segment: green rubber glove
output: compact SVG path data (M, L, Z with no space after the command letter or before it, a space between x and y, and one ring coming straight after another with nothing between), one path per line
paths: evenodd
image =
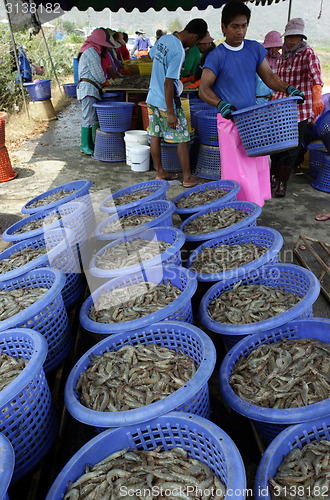
M291 85L289 85L286 90L287 93L291 96L297 96L302 98L304 103L305 100L305 94L301 91L299 89L295 88Z
M221 114L223 118L228 119L230 119L232 116L231 111L235 111L236 110L235 106L232 105L224 101L220 100L218 104L217 103L217 108Z

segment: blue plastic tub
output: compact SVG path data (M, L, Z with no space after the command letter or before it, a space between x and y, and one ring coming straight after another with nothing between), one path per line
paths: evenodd
M119 210L130 209L149 202L162 199L166 200L166 194L167 190L170 186L169 182L164 180L149 180L151 181L146 181L129 186L119 190L109 196L102 201L99 207L100 211L103 212L111 213L111 214L115 213ZM115 199L121 196L129 194L134 194L143 190L148 190L152 193L143 198L130 203L125 204L116 206L114 203Z
M95 464L109 455L124 448L135 450L151 450L161 445L164 450L180 447L188 451L188 456L207 464L225 485L229 493L225 495L225 500L229 500L233 498L230 492L237 491L235 498L239 500L245 500L246 480L244 465L238 449L230 437L221 429L213 423L201 417L181 412L172 412L168 414L138 425L134 425L105 431L88 442L73 456L55 480L45 500L58 500L63 499L69 481L75 481L84 473L86 463Z
M32 82L23 83L24 86L28 92L30 97L32 101L40 101L47 100L51 98L51 79L45 79L41 80L37 80Z
M104 92L102 95L101 103L102 102L119 102L124 101L123 96L121 92Z
M126 158L124 136L124 132L107 132L97 129L96 131L94 151L92 155L93 159L106 162L124 162Z
M47 344L45 339L36 331L29 329L14 328L0 332L0 351L14 357L20 356L30 361L14 381L3 389L0 394L0 425L3 433L9 440L15 452L15 466L13 476L13 481L17 480L28 473L41 459L46 453L53 442L57 432L57 425L49 387L45 375L43 366L47 353ZM11 468L12 462L8 462L7 467ZM2 479L0 485L0 492L2 487Z
M309 153L309 174L314 178L316 178L323 164L325 155L327 154L327 150L323 143L313 143L306 146Z
M47 247L47 252L39 257L9 272L0 274L0 282L17 277L31 270L41 267L52 267L57 269L65 274L66 281L62 291L63 300L66 307L71 306L80 296L83 291L83 287L77 253L72 245L73 239L73 234L71 230L59 228L48 231L41 235L18 242L0 253L0 260L7 259L15 252L28 248L38 249L43 247Z
M254 498L257 500L271 500L270 490L268 479L275 476L279 465L281 464L283 460L292 450L297 448L301 449L304 445L322 440L326 440L330 441L330 415L299 424L290 426L277 435L268 447L264 453L258 467L255 480L255 489ZM328 493L325 489L320 488L321 497L324 492L323 498L327 498ZM296 488L291 491L298 491L298 483ZM305 494L309 493L306 489Z
M173 321L165 321L160 323L155 323L143 329L132 331L126 331L106 338L94 346L82 356L72 369L68 377L65 388L65 405L72 416L77 420L85 424L99 428L119 427L138 424L173 411L183 411L208 418L210 414L208 381L212 374L216 359L216 351L212 342L206 334L198 328L186 323ZM80 376L90 365L92 357L101 355L107 351L115 351L124 345L136 345L138 344L156 344L185 354L195 361L198 367L192 378L182 387L163 399L143 407L125 411L109 412L96 411L89 409L80 403L79 396L75 388Z
M95 107L98 119L100 126L100 130L104 132L124 132L130 129L130 125L132 117L133 108L135 107L135 103L127 102L103 102L92 105Z
M158 227L148 229L136 235L111 242L97 252L91 260L89 267L89 271L91 275L101 278L109 278L118 277L123 274L131 274L156 265L169 264L180 266L182 265L181 255L180 251L185 241L185 236L179 229L172 227ZM152 258L143 260L143 250L140 250L138 254L136 254L136 258L140 258L139 264L132 265L125 267L115 269L107 270L97 267L96 260L96 256L101 256L106 249L110 248L122 243L136 239L137 237L145 240L147 245L149 241L164 241L172 245L163 252Z
M274 153L287 150L298 146L298 103L303 99L300 97L291 97L276 99L263 104L255 105L232 112L232 117L234 122L237 127L239 135L246 152L249 157L268 155Z
M248 335L256 333L265 333L270 330L281 327L290 321L300 318L306 318L312 315L312 306L319 296L320 288L319 281L313 273L303 267L291 264L282 263L265 265L251 272L242 278L241 285L260 284L280 288L300 297L300 301L288 310L269 319L249 324L230 324L217 322L210 317L208 310L208 305L213 299L218 298L226 291L232 289L237 282L237 278L214 284L205 294L202 299L199 308L199 313L202 323L213 332L219 333L228 346L232 346Z
M198 131L198 135L200 143L212 146L218 146L219 144L218 138L217 121L217 112L202 112L197 114Z
M180 229L184 232L186 237L186 241L190 243L196 247L208 240L219 237L223 237L244 227L256 226L256 219L258 218L262 211L261 207L253 202L243 201L235 201L227 203L217 205L217 207L204 209L194 214L188 218L180 225ZM197 234L192 235L192 234L185 233L185 228L190 221L205 214L223 209L226 207L231 207L237 210L244 211L248 216L239 222L227 227L209 233Z
M96 238L100 240L114 240L139 234L149 228L153 228L163 226L173 226L172 215L175 210L175 206L173 202L165 200L156 200L133 207L129 209L125 209L119 210L114 214L107 218L98 225L95 231ZM130 229L112 233L103 233L101 230L111 222L115 222L122 217L128 217L136 214L153 216L155 219Z
M188 270L179 266L168 265L164 266L155 266L130 275L124 275L109 281L98 288L86 299L81 308L80 313L80 324L88 331L103 335L110 335L129 330L133 330L143 328L153 323L167 319L171 320L193 322L193 317L191 299L197 288L197 281L194 275ZM102 291L108 291L146 281L152 282L156 284L165 283L169 280L173 286L177 286L182 292L172 303L153 313L138 319L130 321L115 323L101 323L91 320L88 315L92 306L99 296Z
M49 290L37 301L23 310L7 319L0 321L0 332L12 328L17 328L26 327L34 329L43 335L47 341L48 347L47 357L44 365L45 373L58 366L70 350L72 341L69 332L69 324L68 315L63 302L62 294L62 290L65 283L65 275L57 270L48 268L39 268L22 275L0 283L0 291L13 290L19 288L32 288L43 287Z
M193 174L203 179L214 180L221 180L221 160L219 146L211 146L203 144L200 144L198 154L196 166Z
M62 84L64 90L66 95L71 98L76 98L77 96L77 83L70 83L66 84Z
M10 442L4 434L0 433L0 498L3 500L8 500L9 498L7 492L13 473L15 462L15 456L13 448Z
M317 175L316 179L311 182L311 185L315 188L321 191L325 192L330 193L330 154L324 154L323 161L323 163L320 168Z
M296 424L312 420L317 416L319 418L329 417L330 411L330 398L326 399L320 402L297 408L281 409L265 408L247 402L240 398L233 390L229 383L229 379L233 368L241 356L246 356L260 345L274 343L284 339L290 339L313 338L324 342L329 343L330 333L330 320L322 318L310 318L312 319L297 320L287 323L270 331L261 331L246 338L230 349L223 361L220 368L219 375L220 390L224 399L231 408L253 421L258 433L259 433L267 444L271 442L284 428L290 425Z
M221 238L217 238L209 240L198 247L191 254L188 259L186 267L190 268L199 253L208 248L215 248L224 245L234 245L246 243L253 243L257 245L269 248L262 256L244 265L226 271L215 273L196 273L198 281L207 282L215 282L219 281L223 282L234 279L239 280L246 276L252 271L259 268L264 265L278 262L278 255L283 245L283 238L278 231L269 227L257 226L259 227L249 227L237 230L237 231Z
M218 199L202 205L195 206L191 208L182 208L176 207L175 213L177 213L183 221L195 213L205 209L218 207L216 206L233 201L236 201L236 196L240 189L240 186L238 182L230 180L220 180L202 184L189 189L174 198L173 202L176 206L178 201L190 196L191 194L196 193L209 191L215 189L221 189L228 192L222 197Z

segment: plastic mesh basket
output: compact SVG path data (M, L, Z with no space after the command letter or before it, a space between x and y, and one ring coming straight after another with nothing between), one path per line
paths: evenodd
M191 303L191 299L197 288L197 281L194 275L188 270L182 267L170 265L164 266L155 266L130 275L123 275L107 282L92 293L83 304L80 311L80 324L88 331L104 335L118 333L129 330L142 328L156 322L168 319L180 321L186 321L191 323L193 318ZM88 315L92 306L102 291L108 291L142 282L149 281L157 284L170 282L182 291L180 295L170 304L155 312L134 320L116 323L99 323L90 319Z
M161 140L161 160L164 171L175 172L181 172L182 170L177 151L177 144L165 142L166 141ZM192 138L189 142L189 148L193 142Z
M220 180L221 176L221 163L219 146L212 146L200 144L196 166L194 172L195 175L201 178L205 179L216 180Z
M215 238L204 243L192 252L187 261L187 267L190 268L199 253L206 249L216 248L222 245L234 245L248 243L252 243L269 248L263 255L244 265L226 271L215 273L196 273L198 281L207 282L215 282L219 281L223 282L234 278L238 281L250 272L266 264L274 263L278 263L278 255L283 245L283 238L279 232L274 229L267 227L257 226L259 227L249 227L240 229L221 238Z
M284 457L290 453L293 449L299 448L301 449L304 445L322 440L330 441L330 416L316 419L289 427L284 430L273 440L264 453L258 467L255 480L255 500L271 500L269 489L268 478L275 476L278 468L282 462ZM322 486L320 489L320 496L326 496L326 487L323 488L325 495L322 495ZM314 489L310 488L311 494ZM266 493L261 496L261 492ZM309 491L306 488L306 493Z
M330 193L330 155L328 154L324 154L323 159L323 163L317 175L316 179L311 182L311 185L318 190Z
M123 132L130 129L132 114L135 103L127 102L104 102L102 103L98 103L93 105L96 110L98 119L100 126L100 130L104 132Z
M47 346L46 342L39 333L29 329L14 329L0 332L0 351L14 357L20 356L30 361L14 381L1 391L0 406L0 430L9 440L15 452L15 466L12 480L17 480L28 472L38 463L48 450L54 440L57 430L57 426L49 388L45 375L43 367L47 352ZM0 481L0 490L3 485Z
M234 392L229 383L229 379L233 368L241 356L246 356L260 345L265 344L275 343L283 339L289 339L312 338L328 343L330 331L330 321L322 318L315 318L289 322L271 331L261 331L248 337L240 342L230 350L224 359L221 365L219 375L220 390L225 401L237 412L252 420L255 425L258 432L267 444L287 426L311 420L318 416L319 418L329 416L330 410L330 400L326 399L320 402L297 408L282 409L264 408L247 402L242 399Z
M0 148L0 182L5 182L13 179L18 175L16 171L13 170L6 145L5 147Z
M79 478L85 471L85 464L95 464L112 453L124 448L143 450L151 450L160 445L166 450L176 447L181 447L187 451L189 456L207 464L226 486L229 491L236 491L235 498L239 500L244 500L246 487L245 471L242 459L236 446L229 436L221 429L211 422L201 417L180 412L173 412L145 423L137 425L108 430L97 436L83 446L72 458L63 469L53 484L45 500L56 500L63 498L69 481L73 481ZM224 500L230 500L231 496L226 495Z
M0 148L3 148L5 145L5 121L7 117L7 114L4 112L0 112Z
M70 83L66 84L62 84L64 90L66 95L71 98L76 98L77 96L77 83Z
M124 132L107 132L97 129L96 131L95 144L94 151L91 158L101 161L110 162L121 162L126 160L125 144L124 139Z
M237 127L240 138L248 156L260 156L267 155L290 149L298 146L298 115L297 108L298 102L302 100L300 97L285 97L287 98L276 99L260 105L256 105L232 112L233 120Z
M194 128L197 136L199 135L198 124L198 117L201 115L207 114L214 113L216 117L218 112L217 108L215 108L202 101L198 101L196 102L190 103L191 120L191 124L192 128Z
M204 242L211 239L219 237L223 237L244 227L256 226L256 219L261 214L262 210L260 206L252 202L242 201L235 201L218 205L217 207L204 209L194 214L187 219L180 225L180 229L184 232L186 237L186 241L197 247ZM236 210L240 210L246 213L248 215L243 220L225 228L208 233L198 234L191 234L185 233L185 228L189 222L202 215L217 211L230 206Z
M137 104L141 107L142 121L144 130L148 130L147 129L149 125L148 109L146 101L141 101Z
M314 129L316 133L320 138L323 142L329 154L330 154L330 110L321 114L317 119L314 125Z
M151 201L159 200L163 199L166 200L166 192L170 185L168 181L162 180L149 180L151 181L146 181L129 186L119 190L109 196L102 201L99 207L100 211L110 213L114 213L118 210L129 209L133 208L141 204L147 203ZM125 204L116 206L114 203L115 199L121 196L129 194L133 194L146 190L151 191L151 194L139 200L134 201L130 203Z
M237 282L236 278L223 282L219 282L214 285L206 292L201 301L199 309L200 318L203 324L212 331L220 334L222 338L228 346L232 346L248 335L255 333L266 334L270 330L280 327L293 320L299 318L306 318L312 315L312 306L317 299L320 291L320 285L315 275L311 272L303 267L291 264L282 263L265 265L260 268L253 271L248 275L243 277L240 286L257 284L275 287L289 292L300 297L300 301L288 310L269 319L249 324L237 324L221 323L212 319L208 311L208 307L211 301L220 297L222 293L233 288Z
M138 63L138 67L140 75L151 75L152 69L152 61L148 62L144 62L146 61L139 60Z
M34 269L41 267L52 267L57 269L65 274L65 284L62 290L62 295L65 307L69 307L79 298L83 291L83 286L81 277L77 251L72 245L73 235L69 229L53 229L33 238L23 240L11 246L0 253L0 260L7 259L16 252L28 248L37 249L42 248L46 248L48 252L9 272L0 274L0 282L14 278Z
M209 417L209 400L208 381L212 374L215 365L216 357L215 347L207 335L200 329L186 323L166 321L161 323L155 323L142 330L128 331L107 337L84 354L76 364L68 377L65 389L65 399L66 407L73 417L79 421L92 426L104 428L111 427L121 427L125 421L125 426L140 423L165 414L173 410L189 412L207 418ZM131 410L112 412L103 412L88 409L80 403L75 387L80 376L90 365L92 357L100 355L107 351L116 350L125 345L139 345L156 344L184 354L194 360L198 367L192 378L183 386L172 394L161 400L145 406Z
M27 90L32 101L40 101L47 100L51 98L51 79L46 79L42 80L37 80L32 82L24 83L23 84L24 86Z
M219 142L218 140L217 119L217 112L202 112L198 113L197 112L198 133L199 140L201 144L213 146L218 146Z
M41 333L47 341L48 347L48 352L44 367L45 373L56 367L64 358L68 353L71 347L72 342L69 333L69 326L68 315L64 305L61 293L65 282L65 276L56 269L44 268L39 268L17 277L0 283L0 290L2 292L21 288L25 289L43 287L49 290L38 300L33 304L7 319L0 321L0 332L10 328L31 328Z
M221 189L228 192L224 196L218 199L205 204L196 206L189 208L182 208L176 207L175 213L179 215L182 220L184 220L189 217L195 213L208 208L213 208L220 204L222 204L233 201L236 201L236 195L240 189L240 185L236 181L228 180L220 180L202 184L189 189L177 196L173 201L175 205L184 198L189 198L192 194L210 191L214 189Z
M152 201L131 208L119 210L115 213L100 223L97 227L95 233L96 238L102 240L113 240L138 234L147 229L163 226L173 226L172 215L175 210L175 206L173 202L165 200L157 200L156 201ZM148 215L154 217L154 219L148 222L139 225L133 228L113 233L102 233L103 228L109 224L115 222L122 217L128 217L133 215Z
M0 498L3 500L9 500L7 493L8 488L11 481L15 463L15 457L13 448L10 442L4 434L0 433Z
M185 241L185 236L180 230L173 227L158 227L145 230L137 235L131 236L127 238L113 241L98 251L92 259L89 266L89 272L94 276L102 278L110 278L119 276L123 274L130 274L155 265L170 264L181 266L182 264L181 255L180 251ZM124 243L126 241L131 241L137 238L144 239L147 247L149 241L150 242L164 241L172 245L167 249L154 257L147 259L144 258L144 253L148 248L142 249L135 253L130 254L131 257L135 256L140 262L137 264L115 269L107 270L97 267L96 260L96 256L100 256L108 249Z
M316 178L322 165L323 165L324 158L327 152L327 150L324 145L323 143L312 143L307 146L307 149L309 153L309 173L312 177Z
M94 230L95 224L95 217L89 190L93 183L89 180L82 179L60 185L45 192L37 196L29 201L22 207L21 212L24 214L42 213L43 211L51 209L72 201L78 201L84 204L84 214L83 212L86 234L89 235ZM43 200L43 199L60 191L73 191L73 192L64 197L59 200L49 203L39 207L34 207L32 206L35 202Z

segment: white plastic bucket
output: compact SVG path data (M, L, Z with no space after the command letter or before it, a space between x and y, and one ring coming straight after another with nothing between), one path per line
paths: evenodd
M131 170L140 172L149 170L150 162L150 147L145 145L136 145L130 148Z
M131 147L137 145L137 144L144 145L148 145L148 134L146 130L128 130L130 131L126 131L124 136L126 153L126 161L127 165L131 165L130 151Z

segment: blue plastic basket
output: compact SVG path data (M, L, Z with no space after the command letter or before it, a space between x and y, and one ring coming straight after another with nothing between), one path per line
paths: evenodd
M191 125L193 129L194 127L196 136L199 136L198 121L198 116L202 114L211 113L216 115L218 112L217 108L215 108L202 101L198 102L191 104L190 103Z
M19 479L33 468L47 452L56 435L57 425L49 387L45 375L43 366L47 353L47 343L38 332L28 329L16 328L0 332L0 350L13 357L22 357L30 361L18 376L7 386L1 391L0 402L0 430L9 440L14 450L15 456L15 466L13 476L14 481ZM0 490L3 484L0 480Z
M182 265L181 255L180 251L184 244L185 240L185 236L179 229L172 227L158 227L147 229L139 234L111 242L97 252L91 260L89 267L89 271L91 275L102 278L111 278L120 276L124 273L127 274L131 274L156 265L169 264L180 266ZM131 241L137 238L137 237L146 241L146 246L149 241L164 241L170 244L170 247L156 256L147 260L140 261L139 264L129 266L122 268L108 270L102 269L96 265L96 256L100 256L109 248L114 247L119 244L122 244L126 241ZM140 250L137 257L143 258L143 250Z
M0 433L0 498L3 500L9 500L7 493L8 488L12 478L15 462L15 457L13 448L10 442L4 434Z
M326 440L330 441L330 415L324 417L288 427L279 434L276 437L270 444L264 453L258 467L255 480L255 491L254 498L257 500L271 500L270 490L269 486L268 479L275 476L279 466L282 462L284 457L288 455L292 450L297 448L301 449L304 445L322 440ZM326 498L328 494L324 488L324 493L323 497ZM322 494L322 487L320 491Z
M51 209L72 201L78 201L84 204L84 209L83 214L86 234L90 234L94 230L95 224L95 217L89 190L92 185L92 181L83 179L81 180L73 181L53 188L37 196L28 202L22 207L21 212L24 214L29 214L40 213ZM62 190L65 191L70 191L74 190L74 192L59 200L39 207L31 207L35 202L43 199L50 195Z
M70 83L66 84L62 84L64 90L66 95L71 98L76 98L77 96L77 83Z
M215 180L220 180L221 176L221 162L219 146L211 146L203 144L200 144L198 154L196 166L194 170L194 175L204 179Z
M149 180L151 181L146 181L129 186L119 190L109 196L102 201L99 207L100 211L115 214L117 210L130 209L142 204L157 200L166 200L166 192L170 185L168 181L164 180ZM114 200L119 197L128 194L133 194L140 191L144 191L145 190L153 191L149 195L139 200L129 203L117 206L114 204Z
M48 347L48 352L44 367L45 373L58 366L70 350L72 342L69 332L69 324L68 315L63 302L62 295L62 290L65 283L65 278L64 274L55 269L45 268L39 268L17 277L0 283L0 291L13 290L19 288L32 288L43 287L49 290L37 301L23 310L7 319L0 321L0 332L12 328L31 328L41 333L47 341Z
M164 266L155 266L130 275L125 275L111 280L101 286L88 297L83 304L80 311L80 324L88 331L103 335L108 335L130 330L143 328L153 323L167 319L192 323L193 318L191 300L197 288L197 281L193 273L182 267L170 265ZM138 319L119 323L110 323L106 324L93 321L88 316L91 308L97 300L102 291L108 291L146 281L154 282L156 284L165 283L169 280L174 286L182 290L181 294L170 304L155 312Z
M101 161L110 162L122 162L126 160L125 144L124 139L124 132L107 132L97 129L96 133L94 151L91 158Z
M327 152L327 150L324 145L323 143L312 143L307 146L307 150L309 151L309 173L312 177L316 178L323 164L324 158Z
M189 208L182 208L176 207L175 213L177 213L183 221L195 213L200 211L204 209L217 207L220 203L221 205L232 201L236 201L236 196L240 189L240 185L236 181L228 180L220 180L199 185L185 191L174 198L173 202L176 206L178 201L189 197L194 193L210 191L214 189L221 189L228 192L222 197L218 199L205 204L196 206Z
M31 82L23 83L24 86L28 92L30 97L32 101L40 101L47 100L51 98L51 79L46 79L42 80L38 80Z
M259 227L251 227L243 228L221 238L217 238L209 240L198 247L191 254L188 259L186 268L190 268L199 253L208 248L215 248L224 245L234 245L248 243L252 243L269 248L262 256L244 265L226 271L215 273L196 273L198 281L207 282L215 282L219 281L224 282L235 278L237 281L241 279L252 271L259 268L264 265L278 262L278 255L283 245L283 238L278 231L269 227L257 226Z
M258 284L280 288L300 297L300 301L288 310L269 319L249 324L230 324L217 322L210 317L208 310L208 306L213 299L220 297L222 293L233 288L237 282L236 278L223 282L219 282L214 285L206 292L201 301L199 311L201 322L212 331L220 334L227 346L232 346L248 335L256 333L265 334L270 330L278 328L295 319L300 318L306 318L312 315L312 306L317 299L320 291L320 285L318 280L314 274L303 267L291 264L282 263L265 265L251 272L248 276L244 276L240 284L242 285Z
M97 344L84 354L71 370L65 386L65 403L68 410L75 419L82 423L100 428L118 427L137 424L165 414L171 411L183 411L208 418L210 414L208 381L212 374L215 365L216 357L215 347L207 335L200 329L187 323L166 321L153 324L142 330L128 331L108 337ZM105 412L88 409L80 402L78 393L75 389L80 376L90 365L92 357L101 355L107 351L115 351L124 345L136 345L138 344L156 344L184 354L194 360L198 367L192 378L182 387L163 399L143 407L130 410L113 412Z
M95 107L101 131L106 132L124 132L130 129L132 114L135 103L127 102L108 102L104 101L106 102L97 103L93 105Z
M66 228L71 229L74 235L73 244L76 245L78 251L79 257L85 254L87 242L90 232L91 226L87 225L86 222L85 214L88 209L81 201L72 201L61 205L59 205L53 209L35 213L15 223L4 231L1 238L5 241L10 241L14 243L30 238L38 237L51 229ZM44 218L51 213L58 213L59 219L50 224L44 225L36 229L19 233L16 232L26 224L32 221L45 219Z
M265 408L249 403L238 396L234 391L229 383L229 379L233 368L241 356L246 356L257 347L263 344L268 344L277 342L283 339L288 339L313 338L328 343L330 332L330 321L323 318L308 319L293 321L285 324L271 331L261 331L246 338L230 349L223 361L220 368L219 376L220 390L225 401L237 412L252 420L258 432L267 444L287 426L312 420L316 417L321 418L330 415L330 398L326 399L320 402L297 408L281 409Z
M298 146L298 102L302 101L302 97L290 97L276 99L263 104L255 105L232 112L233 120L237 127L239 135L246 152L249 157L267 155L294 148Z
M84 445L71 459L62 470L54 482L45 500L58 500L63 499L69 481L75 481L84 473L86 463L95 464L109 455L124 448L135 450L151 450L160 445L166 450L176 447L181 447L188 451L188 456L207 464L225 485L229 493L224 498L228 500L232 499L231 492L236 491L235 498L239 500L245 500L246 481L244 465L238 449L230 437L221 429L213 423L201 417L181 412L172 412L158 418L138 425L118 428L114 430L110 429L97 436Z
M102 98L101 101L104 102L119 102L124 101L123 97L123 93L119 92L105 92L102 94Z
M187 243L188 242L196 247L208 240L226 236L242 228L247 227L256 226L256 219L261 214L262 210L260 206L252 202L244 201L234 201L220 205L215 208L208 208L200 211L194 214L184 221L180 226L180 228L185 234ZM185 227L190 221L202 215L220 210L226 207L231 207L238 210L244 211L248 216L239 222L225 228L208 233L194 235L185 233Z
M120 210L103 221L97 226L95 233L96 238L100 240L113 240L138 234L147 229L163 226L173 226L172 215L175 210L175 206L173 202L166 200L158 200L152 201L127 209ZM153 220L130 229L113 233L102 233L102 229L110 223L116 221L122 217L128 217L136 214L147 215L155 217Z
M198 130L198 135L200 143L212 146L218 146L219 144L218 138L217 121L217 112L202 112L197 114Z
M65 274L65 284L62 291L62 295L65 307L69 307L79 298L83 291L83 285L80 272L80 268L76 249L72 246L73 236L71 229L59 229L61 228L48 231L43 234L16 243L0 253L0 261L9 258L15 252L28 248L38 249L43 247L47 247L47 252L39 257L9 272L0 274L0 282L15 278L24 274L29 271L42 267L51 267L57 269Z
M321 114L317 119L314 125L314 130L318 136L323 142L328 152L329 155L330 153L330 110Z
M325 192L330 193L330 154L324 154L323 161L323 163L317 175L316 179L311 182L311 185L315 188L321 191Z

